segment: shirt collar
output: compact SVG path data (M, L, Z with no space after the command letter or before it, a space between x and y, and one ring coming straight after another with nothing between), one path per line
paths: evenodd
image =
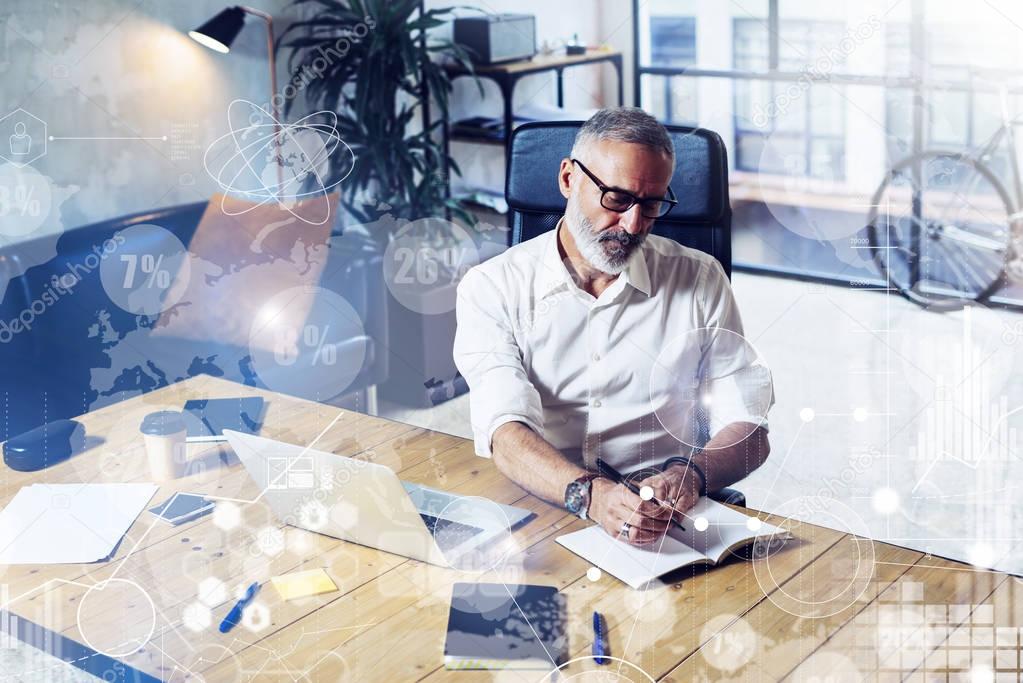
M557 236L564 220L563 216L552 231L546 234L547 242L543 247L543 257L540 271L537 278L537 296L541 299L562 288L575 286L567 267L562 260L559 252ZM629 285L651 297L651 284L643 246L634 251L619 278L625 285Z
M623 272L627 283L647 296L651 296L652 291L646 257L645 244L637 248L630 257L629 261L626 268Z
M541 266L537 279L537 292L539 300L563 288L572 284L570 275L560 256L557 237L563 218L558 221L554 229L544 235L546 242L543 247Z

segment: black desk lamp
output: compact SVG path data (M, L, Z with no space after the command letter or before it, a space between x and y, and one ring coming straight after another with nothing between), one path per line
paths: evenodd
M256 9L244 6L234 6L224 10L188 34L193 39L204 46L221 53L228 53L232 43L243 28L245 14L250 14L263 20L266 24L271 91L270 104L273 120L275 145L278 153L276 162L278 179L278 196L283 190L283 175L281 154L280 115L277 97L277 83L274 44L273 22L271 15Z

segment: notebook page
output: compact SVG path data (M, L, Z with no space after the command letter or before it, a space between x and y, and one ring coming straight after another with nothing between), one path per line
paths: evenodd
M754 530L748 526L751 516L732 509L722 504L704 497L688 512L683 522L687 529L685 533L673 527L669 533L715 562L721 561L729 549L737 544L748 544L760 537L765 537L776 533L787 534L784 530L763 522ZM695 520L701 517L706 518L709 525L705 531L695 531Z
M648 546L638 547L612 538L601 527L594 525L580 531L558 537L556 542L635 589L641 587L649 581L677 568L696 563L706 563L708 558L671 535L665 536L663 544L659 541Z

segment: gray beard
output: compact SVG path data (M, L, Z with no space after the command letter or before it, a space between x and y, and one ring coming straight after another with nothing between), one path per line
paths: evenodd
M566 222L569 230L581 255L593 268L610 275L617 275L624 271L633 252L644 242L646 235L633 236L623 231L614 231L608 230L598 234L592 223L587 219L578 206L577 202L570 201L568 206L569 218Z

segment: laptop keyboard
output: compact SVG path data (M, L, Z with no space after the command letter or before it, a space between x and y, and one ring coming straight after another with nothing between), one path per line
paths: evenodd
M453 548L483 532L483 529L446 519L433 516L426 513L420 512L421 517L440 547Z

